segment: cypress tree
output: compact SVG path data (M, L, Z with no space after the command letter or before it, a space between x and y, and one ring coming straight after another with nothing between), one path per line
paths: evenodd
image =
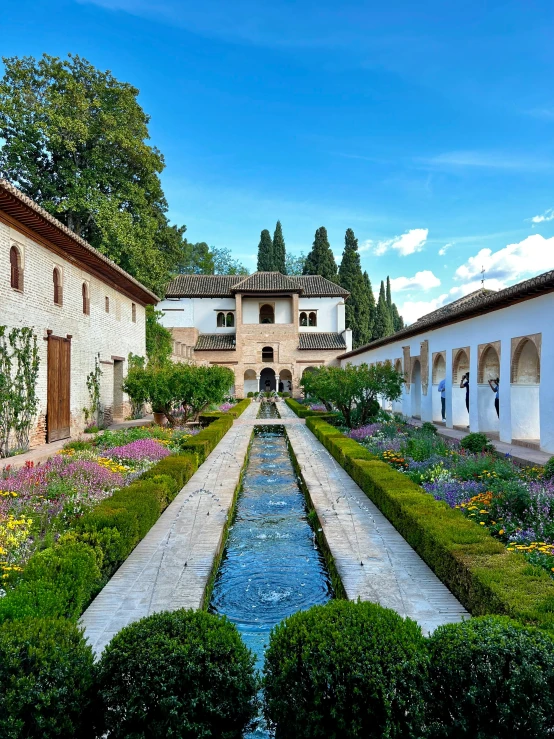
M399 313L398 309L395 303L392 303L392 311L393 327L395 332L396 332L404 328L404 321L402 317Z
M367 271L363 272L364 289L368 300L368 318L367 329L368 341L371 341L374 337L374 327L376 316L376 306L375 299L370 280Z
M320 227L316 231L312 249L307 256L303 272L304 275L319 275L331 281L336 281L337 277L337 266L328 239L327 232L325 227Z
M281 273L286 274L286 249L280 221L278 220L275 228L273 240L273 263L272 270L281 272Z
M392 334L394 330L393 327L392 318L387 305L386 295L384 282L381 281L379 297L376 312L376 318L374 328L374 339L382 338Z
M257 271L273 271L273 265L274 261L273 254L273 245L269 231L265 229L261 231L261 234L258 249Z
M345 246L338 274L340 285L351 293L345 304L346 325L353 331L353 346L356 347L368 342L371 336L369 329L369 297L367 293L362 273L357 240L352 229L347 229L345 236Z

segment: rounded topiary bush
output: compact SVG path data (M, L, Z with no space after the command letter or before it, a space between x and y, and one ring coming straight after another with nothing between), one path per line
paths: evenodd
M544 467L544 473L546 478L549 479L554 478L554 456L552 456L547 462Z
M491 453L495 451L494 446L484 433L474 432L466 435L460 442L460 446L464 449L474 454L485 453Z
M482 617L458 624L451 624L439 627L428 640L428 649L430 656L428 700L428 721L432 737L450 737L474 739L537 739L554 735L554 641L549 634L516 624L505 617Z
M93 654L78 628L67 620L22 619L8 622L0 626L0 736L4 739L19 739L37 737L48 739L55 737L59 739L91 736L91 703L93 680Z
M98 666L98 687L105 723L110 739L173 737L191 739L212 737L220 739L239 739L257 712L256 698L257 684L254 668L254 658L243 643L237 630L227 619L200 611L181 610L155 614L130 625L117 634L104 651Z
M427 657L424 638L418 625L409 619L404 620L393 611L368 602L335 601L293 615L274 628L266 655L264 674L265 701L264 712L268 723L274 727L278 739L311 739L316 736L331 739L369 738L382 739L409 736L420 736L419 729L423 711L422 689L425 684Z

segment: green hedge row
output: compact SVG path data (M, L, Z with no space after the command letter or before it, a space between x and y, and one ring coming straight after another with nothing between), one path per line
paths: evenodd
M436 500L402 474L374 457L355 441L345 437L322 419L308 417L307 426L409 543L473 615L504 614L526 624L536 625L554 631L554 581L542 568L529 564L521 554L508 552L503 544L495 539L485 530L445 503Z
M215 420L224 416L230 416L234 419L238 418L246 409L250 405L251 401L248 397L247 399L242 400L237 403L227 411L211 411L200 415L199 419L203 425L209 425Z
M330 413L326 411L314 411L308 408L302 404L298 402L292 398L285 398L285 402L294 413L301 418L316 417L320 418L323 417L333 417L335 414Z

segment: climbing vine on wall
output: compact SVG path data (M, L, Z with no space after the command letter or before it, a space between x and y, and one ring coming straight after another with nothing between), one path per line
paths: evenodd
M0 326L0 457L5 457L15 450L24 451L28 450L31 425L38 409L37 382L40 361L39 357L37 338L33 331L27 327L9 329L5 326Z
M100 404L101 382L102 373L98 357L95 357L95 364L93 369L87 376L86 381L90 402L89 408L83 409L86 420L98 423L99 419Z

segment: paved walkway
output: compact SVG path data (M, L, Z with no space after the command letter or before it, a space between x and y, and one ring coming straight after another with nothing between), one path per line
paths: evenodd
M408 616L418 622L426 634L432 631L439 625L459 621L469 616L465 609L352 479L305 426L294 422L293 413L285 404L279 404L279 409L295 454L347 595L350 600L372 601L393 609L404 617Z
M86 637L99 655L115 634L125 626L146 616L159 611L201 607L214 560L222 545L222 536L247 452L252 431L251 425L235 423L139 544L84 613L81 620ZM259 407L253 402L242 415L245 420L254 419Z

